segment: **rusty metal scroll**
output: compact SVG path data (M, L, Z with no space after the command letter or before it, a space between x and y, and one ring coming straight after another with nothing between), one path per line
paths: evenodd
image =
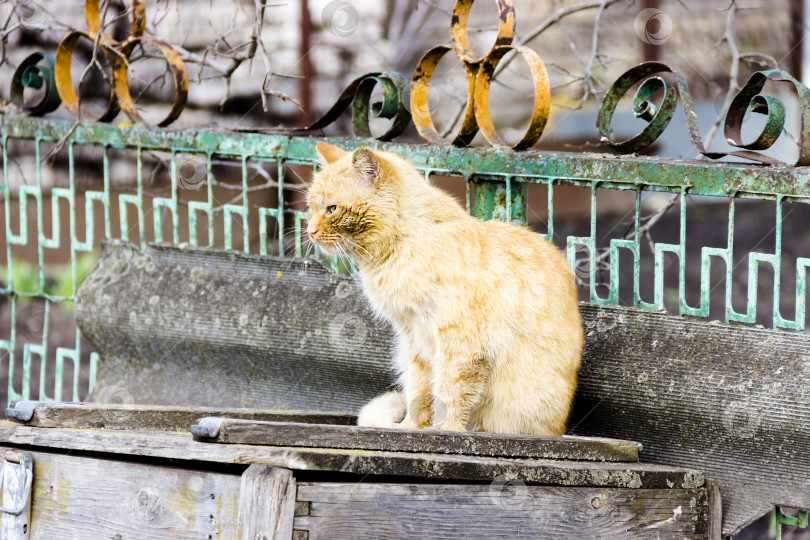
M793 83L799 97L801 114L801 132L798 158L795 165L810 165L810 146L807 141L810 133L810 90L783 70L773 69L754 73L732 101L725 119L724 132L727 142L742 150L727 152L709 152L703 143L687 82L682 76L667 65L659 62L645 62L628 70L616 80L603 99L598 116L597 126L602 142L622 153L631 153L644 149L657 139L668 125L676 108L679 96L684 110L687 128L693 146L705 156L715 160L729 155L773 165L786 165L781 161L754 151L770 148L784 130L785 112L784 104L776 98L759 94L767 80ZM611 120L620 99L638 82L642 82L634 96L632 108L634 115L647 121L648 125L638 135L623 141L612 141L610 134ZM747 112L766 115L766 123L759 135L750 143L742 143L742 122ZM664 93L660 105L655 105L652 97L662 88ZM674 86L657 74L667 73L676 80Z
M54 81L54 57L35 52L24 59L17 68L12 77L10 93L12 102L32 116L40 116L56 110L61 103ZM25 104L25 88L31 88L37 90L42 90L42 95L36 102Z
M97 53L104 57L111 70L108 80L111 90L106 109L96 120L102 122L110 122L122 109L133 121L144 122L136 108L129 89L128 71L132 54L137 46L149 45L165 58L171 72L175 90L173 105L168 115L156 124L161 127L167 126L179 117L187 101L188 87L188 79L185 65L177 52L165 41L144 35L146 24L143 0L130 0L129 6L130 20L130 36L121 43L103 32L99 7L99 0L87 0L85 4L85 17L87 24L87 31L74 31L67 35L59 44L55 58L54 75L55 85L61 100L72 114L80 116L79 96L71 76L71 67L74 50L79 40L85 39L93 43Z
M388 130L376 139L384 141L390 140L401 134L410 122L411 116L406 107L409 99L408 81L400 73L392 72L374 72L366 74L352 81L335 103L323 116L312 124L295 131L304 131L319 130L333 122L351 105L353 130L357 136L367 138L373 137L369 125L369 117L392 119L392 124ZM382 101L372 102L372 92L376 85L380 85L383 93Z
M547 122L550 110L550 87L547 73L542 61L535 51L525 47L512 46L515 30L515 15L512 0L496 0L499 14L498 34L494 45L488 53L478 58L468 39L467 26L470 10L474 0L457 0L453 10L451 26L451 35L454 46L440 46L429 50L418 63L412 80L411 91L411 108L415 126L422 137L429 142L437 144L446 142L437 131L432 119L428 102L430 83L436 66L446 53L454 51L463 65L467 81L467 102L461 127L451 143L458 146L468 146L480 128L487 141L494 146L509 146L498 134L492 122L489 109L489 91L498 63L509 51L514 51L528 62L532 75L535 97L531 119L525 134L512 148L516 150L530 148L541 136Z

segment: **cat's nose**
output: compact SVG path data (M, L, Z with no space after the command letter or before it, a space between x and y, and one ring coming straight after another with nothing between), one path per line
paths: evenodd
M310 238L314 238L318 231L317 227L316 227L311 223L309 223L307 228L307 232L310 237Z

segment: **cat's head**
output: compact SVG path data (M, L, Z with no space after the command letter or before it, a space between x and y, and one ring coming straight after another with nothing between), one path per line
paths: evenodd
M320 142L315 146L322 162L320 169L315 173L307 195L310 213L307 230L310 239L327 254L349 254L361 259L379 251L379 244L385 241L396 221L398 205L397 201L395 172L380 154L364 146L359 147L352 152L345 151L335 146Z

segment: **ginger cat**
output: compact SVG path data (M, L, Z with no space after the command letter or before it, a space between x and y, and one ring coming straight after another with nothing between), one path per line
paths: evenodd
M480 221L470 216L450 195L430 185L407 161L391 153L360 147L350 153L325 143L316 144L324 166L314 176L308 195L310 218L307 231L314 243L327 253L351 254L357 262L364 291L374 309L392 323L398 335L397 367L403 392L389 392L370 402L360 413L358 424L382 427L428 428L562 436L576 386L584 339L578 308L576 286L561 251L526 228L494 221Z

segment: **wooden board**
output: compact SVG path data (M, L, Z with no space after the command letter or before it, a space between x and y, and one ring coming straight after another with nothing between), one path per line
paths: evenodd
M580 437L551 437L481 433L463 433L407 429L387 429L350 426L337 426L284 422L273 422L207 417L191 428L195 439L206 442L232 443L262 445L353 449L473 455L503 457L519 457L564 460L638 462L638 444L633 442L602 438Z
M395 382L390 362L393 335L391 329L373 314L350 276L337 276L313 261L283 259L196 248L150 247L142 251L124 243L108 244L96 269L87 277L77 293L75 316L83 333L101 353L97 385L90 400L105 402L120 400L138 404L309 410L356 413L363 404L389 388Z
M686 539L709 538L709 517L711 506L707 489L636 490L626 489L562 488L497 482L490 485L377 484L363 483L299 483L297 499L308 503L307 515L295 516L294 529L307 531L309 540L376 539L502 539L525 538L560 539L580 538L613 540L620 538L661 539Z
M26 401L17 403L5 412L8 418L36 427L94 428L179 431L188 432L190 425L202 418L212 416L265 421L296 422L323 424L352 425L356 424L356 416L347 414L338 414L301 411L275 411L248 409L219 409L208 407L188 407L137 405L125 404L69 403Z
M640 489L701 488L705 481L703 474L695 470L639 463L612 463L483 457L445 454L260 446L233 444L210 444L195 442L189 434L161 432L121 431L97 429L34 428L0 421L0 443L28 447L48 447L123 455L159 457L177 460L219 463L261 464L295 470L340 472L364 475L387 475L448 480L491 481L498 477L514 478L529 483L568 486L614 487Z
M290 470L260 465L251 465L243 474L241 480L238 538L245 540L291 540L293 532L293 522L296 499L296 483Z
M810 335L712 323L627 308L582 306L587 338L585 358L580 374L579 390L569 424L577 434L624 438L643 442L642 460L654 463L697 467L718 483L723 499L723 534L730 536L777 505L810 509L810 432L806 427L810 404Z
M33 450L34 460L31 531L31 540L121 539L132 540L196 540L210 538L225 540L239 540L236 534L240 481L239 475L76 456Z

